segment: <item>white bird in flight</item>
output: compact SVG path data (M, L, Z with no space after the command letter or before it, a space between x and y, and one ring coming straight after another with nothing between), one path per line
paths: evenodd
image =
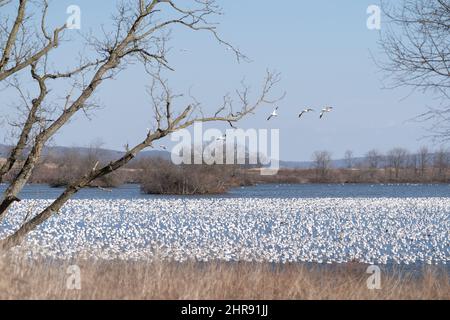
M277 110L278 112L279 107L276 107L274 111L272 113L267 119L267 121L270 121L273 117L277 117L278 115Z
M164 145L160 145L160 148L164 150L167 150L167 147Z
M316 110L309 108L308 108L304 110L299 114L298 118L299 117L300 118L306 113L313 112Z
M323 108L320 114L320 119L322 119L326 112L327 113L331 112L333 111L333 107L327 107Z

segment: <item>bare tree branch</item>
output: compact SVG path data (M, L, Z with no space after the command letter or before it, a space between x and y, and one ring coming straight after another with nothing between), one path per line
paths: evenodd
M0 0L0 7L1 7L5 6L11 2L11 0Z
M188 117L195 111L193 105L189 105L173 119L172 116L172 100L178 95L173 95L169 89L167 82L160 77L156 79L162 89L162 96L155 96L156 86L154 82L149 93L154 96L153 100L155 111L158 115L158 125L155 131L150 131L142 142L131 148L128 147L125 155L114 161L100 168L94 167L93 170L75 182L69 185L63 193L49 206L33 218L22 225L16 233L0 242L0 248L8 249L17 245L23 240L26 235L48 219L61 209L64 204L75 194L80 190L90 185L93 181L111 173L124 166L137 156L137 154L146 148L151 146L156 141L172 133L188 127L192 125L196 122L226 122L233 123L239 121L247 115L255 111L257 107L264 103L272 103L277 101L282 98L270 99L269 95L273 88L279 81L279 74L268 72L260 95L256 101L251 105L246 99L239 112L235 116L231 111L225 116L217 115L223 110L223 106L219 107L214 116L208 117L199 117L188 121ZM166 126L162 128L160 118L162 117L160 108L163 104L166 107L165 111ZM247 86L245 90L249 90Z
M0 223L5 218L12 203L19 201L18 195L29 179L42 155L43 148L49 140L80 111L85 112L100 85L105 81L116 76L131 63L139 61L154 80L149 91L152 98L156 128L149 130L145 139L134 147L127 147L126 154L105 166L95 166L89 173L70 184L64 192L48 207L34 217L26 220L16 233L1 242L0 247L9 248L20 243L27 234L49 218L60 209L71 196L94 181L122 167L135 157L138 153L156 141L174 132L188 127L197 122L224 122L231 125L256 111L258 107L264 104L271 104L279 100L270 97L270 93L279 81L279 74L268 72L260 94L252 104L248 87L244 83L241 89L236 91L237 109L229 95L225 95L223 102L211 115L205 115L200 104L196 99L176 113L175 100L183 95L173 94L168 85L161 75L162 70L172 70L166 58L168 36L171 26L181 26L194 31L205 30L213 34L215 40L234 52L238 60L246 57L238 50L219 36L216 24L209 21L209 17L220 15L221 11L214 0L192 0L182 8L173 1L153 0L131 0L120 5L113 21L113 31L102 29L103 37L98 39L96 35L85 35L88 47L99 56L93 61L80 61L80 65L64 72L47 70L47 62L51 49L58 46L61 33L65 27L56 29L51 37L45 31L45 18L49 4L44 0L42 4L42 18L39 25L47 46L31 54L18 54L13 65L0 72L0 80L5 79L30 65L32 79L39 83L40 93L28 106L28 115L22 127L18 141L2 171L8 172L17 162L17 157L22 154L26 143L32 144L24 162L20 164L18 173L8 187L0 204ZM55 119L46 121L44 125L40 125L37 112L42 109L50 91L47 87L50 80L61 81L73 79L73 84L62 105L55 109ZM35 124L39 129L31 142L30 133ZM17 47L22 48L23 39ZM164 9L166 14L158 16Z
M36 74L36 66L32 64L31 72L32 76L38 83L40 92L37 98L32 100L32 105L29 111L28 116L23 127L18 141L16 145L11 152L7 160L0 168L0 183L4 175L10 171L15 164L17 160L21 155L27 144L32 129L37 120L37 113L48 92L46 87L44 78L40 77Z
M381 38L380 45L386 54L387 60L379 62L380 67L387 73L392 81L390 87L394 88L406 86L418 91L434 93L441 101L439 108L432 107L426 112L415 119L419 121L432 121L432 135L438 139L446 137L450 133L449 126L450 120L448 116L450 108L450 4L447 0L403 0L396 3L383 1L383 9L388 19L389 25Z
M380 43L388 58L386 62L380 63L381 67L391 75L393 80L392 87L409 86L426 91L431 90L441 95L447 99L449 98L448 90L450 89L450 11L448 3L444 0L402 0L401 6L384 4L384 11L390 22L390 26L384 34Z
M29 1L27 0L19 0L18 12L13 25L11 29L8 33L8 37L6 42L4 45L0 43L0 47L3 47L0 63L0 81L2 81L14 74L35 63L59 45L60 35L66 28L66 25L55 29L52 36L50 36L46 33L44 25L47 12L47 2L44 0L44 10L43 8L41 23L42 21L41 29L45 38L47 39L47 44L43 47L37 50L33 48L34 52L27 53L23 56L16 56L13 62L13 65L9 66L11 61L11 55L13 51L17 51L17 37L20 29L23 29L24 34L26 32L24 23L26 11Z

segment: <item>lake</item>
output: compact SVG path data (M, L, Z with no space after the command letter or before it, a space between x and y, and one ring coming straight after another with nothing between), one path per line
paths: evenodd
M98 189L85 189L68 202L60 212L31 234L23 247L30 255L69 259L74 257L130 260L153 259L211 261L244 261L281 263L294 262L333 264L354 261L370 264L394 265L446 265L450 259L450 187L446 185L333 185L308 184L304 185L263 185L233 189L228 194L213 196L158 196L141 194L138 185L126 185L108 192ZM0 228L0 237L4 237L22 223L25 217L38 213L54 199L62 190L40 185L29 185L21 193L22 202L14 204Z
M227 193L222 195L206 196L188 196L184 198L244 198L308 198L435 198L450 197L450 185L444 184L382 184L378 185L370 184L303 184L299 185L272 184L268 185L260 185L248 187L236 188ZM179 196L169 196L147 195L141 193L139 185L126 185L106 191L97 188L83 189L73 199L135 199L158 198L183 198ZM64 188L52 188L46 185L27 185L23 190L20 197L24 199L53 199L63 192ZM0 192L3 192L7 187L3 183L0 187Z

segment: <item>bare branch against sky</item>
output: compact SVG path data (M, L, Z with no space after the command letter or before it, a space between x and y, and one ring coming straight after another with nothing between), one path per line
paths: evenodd
M39 89L39 93L32 98L22 93L23 103L17 107L25 115L21 124L14 124L19 128L18 138L6 162L0 169L0 179L16 165L20 166L18 173L4 193L0 206L0 222L4 219L12 203L19 201L18 195L29 179L42 156L43 148L59 130L68 124L75 115L81 112L93 112L98 104L92 99L103 83L118 77L121 72L133 65L138 64L144 67L153 84L151 91L156 127L150 128L139 144L128 147L124 155L105 165L95 164L89 172L72 182L54 202L22 225L16 233L1 242L5 248L19 244L27 234L60 210L70 197L96 180L115 171L131 161L140 152L158 140L172 133L190 126L197 122L217 122L234 123L255 112L260 105L275 103L278 99L270 97L273 88L279 81L279 74L267 72L260 96L253 103L248 96L248 86L237 92L237 102L234 107L228 100L214 111L206 113L200 109L200 104L196 101L182 105L178 105L166 79L162 76L162 72L172 70L167 55L170 28L177 25L192 31L205 31L210 33L217 42L233 52L239 61L247 58L230 43L224 40L217 30L217 25L209 20L222 12L216 1L212 0L193 1L186 3L171 1L157 1L133 0L121 2L111 22L114 27L112 31L97 35L86 36L86 46L90 51L90 55L82 55L77 65L62 71L53 67L51 52L58 50L62 44L60 40L67 33L68 25L57 27L51 34L47 32L46 18L49 7L47 1L36 2L20 0L15 15L6 21L2 27L8 36L1 39L0 81L7 86L13 87L19 92L26 92L20 85L28 77ZM61 87L61 82L65 83L66 91L57 94L66 97L60 105L54 106L49 96L51 91ZM30 15L31 7L41 15ZM25 162L16 162L20 157L25 157ZM36 43L28 42L30 38L38 39ZM3 5L13 5L14 1L10 3L2 2ZM23 154L27 145L30 151Z
M432 121L431 131L433 136L440 140L448 140L450 136L450 107L449 103L450 99L449 91L450 87L450 3L446 0L403 0L398 2L384 1L383 9L389 21L389 26L383 34L380 44L387 57L386 61L381 63L382 69L391 76L393 88L405 86L425 93L429 92L440 99L435 101L435 105L429 107L428 111L423 113L417 120Z

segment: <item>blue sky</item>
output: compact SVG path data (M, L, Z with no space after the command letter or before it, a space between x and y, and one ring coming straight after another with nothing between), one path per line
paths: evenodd
M260 108L257 114L241 122L240 126L244 128L279 128L281 140L281 160L309 160L315 150L330 150L335 158L343 157L345 151L350 148L358 156L373 148L385 151L392 147L401 146L413 150L429 141L421 140L426 134L422 124L407 121L422 112L433 103L432 97L419 94L409 95L409 89L383 90L383 75L372 62L371 53L381 58L377 43L379 36L378 31L368 30L366 26L368 5L377 4L377 0L326 0L306 1L232 0L219 1L225 13L219 20L221 24L219 29L223 37L237 46L252 59L251 63L237 63L233 55L220 46L206 33L196 33L175 29L172 36L170 62L176 71L169 74L169 81L177 92L186 92L191 88L197 99L203 102L206 110L220 103L224 94L235 89L243 77L257 91L266 69L274 69L282 73L282 80L276 93L287 92L286 98L280 103L280 117L269 123L265 120L272 109L268 106ZM54 144L72 146L84 146L95 140L102 140L108 148L121 149L123 145L140 141L151 121L151 106L144 90L149 81L140 70L134 67L120 75L116 81L105 83L96 97L105 107L95 112L90 120L81 114L57 135ZM100 25L108 23L108 18L114 10L115 1L59 0L53 1L50 14L53 21L65 21L65 9L72 4L80 5L82 12L82 31L98 32ZM299 122L297 115L306 105L318 109L325 105L335 106L335 112L322 121L314 114ZM80 44L74 31L73 42L64 44L57 54L60 60L75 55ZM179 52L180 48L189 49L187 53Z

